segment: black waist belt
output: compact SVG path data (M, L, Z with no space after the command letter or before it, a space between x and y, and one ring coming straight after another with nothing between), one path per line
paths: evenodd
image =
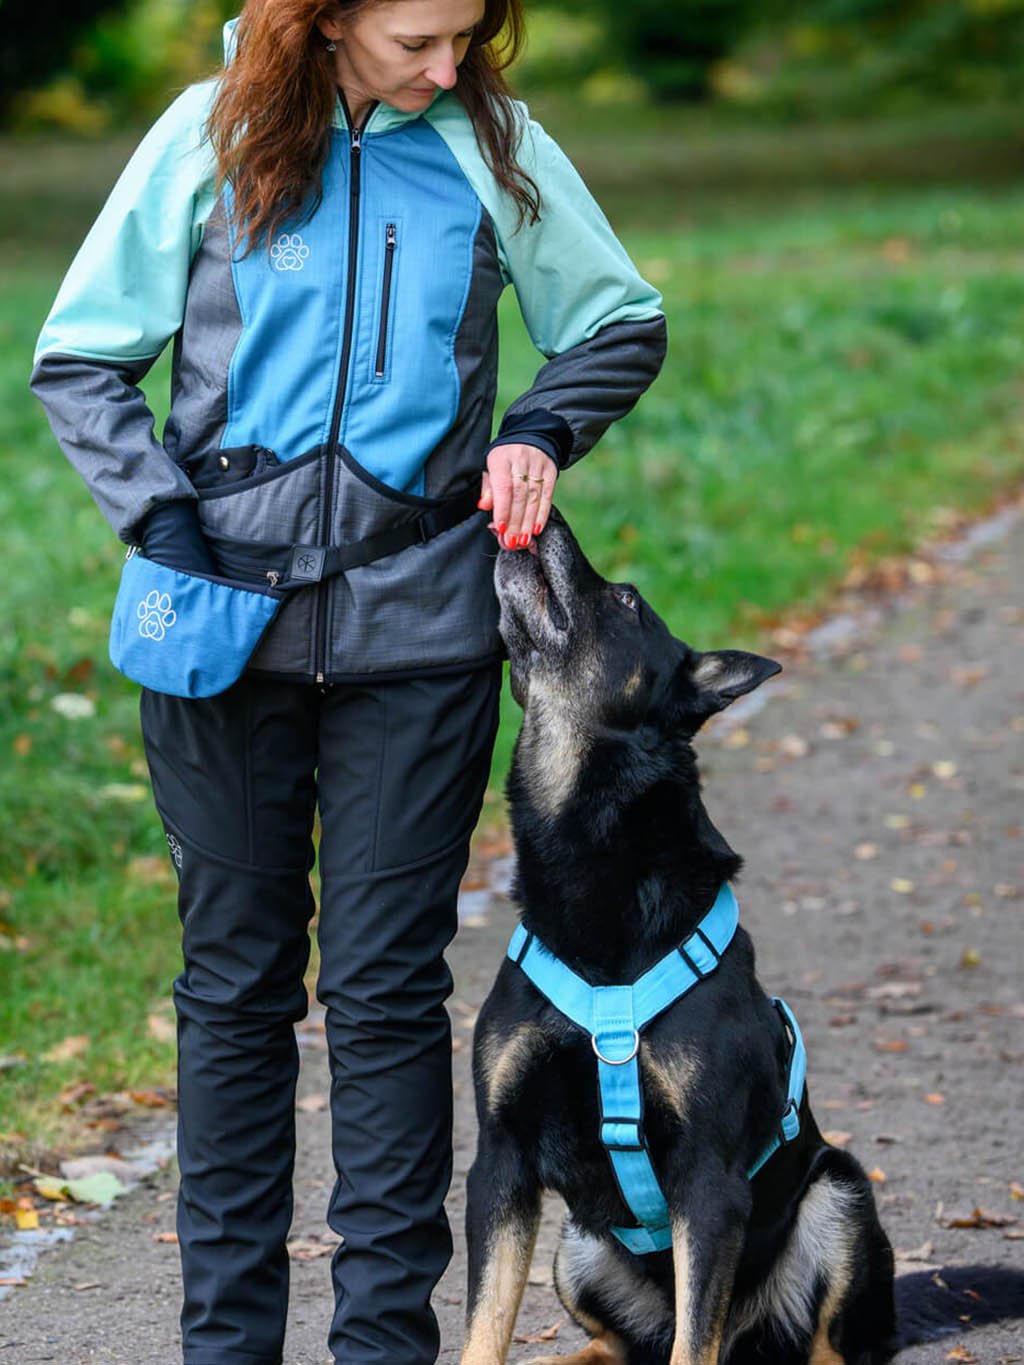
M288 592L307 587L349 570L375 562L418 544L423 544L458 525L478 510L479 487L475 484L458 494L407 522L343 546L291 545L242 541L208 532L217 559L230 576L268 580L277 591Z

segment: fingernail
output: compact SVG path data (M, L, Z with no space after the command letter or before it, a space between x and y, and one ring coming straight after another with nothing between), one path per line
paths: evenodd
M507 529L507 522L502 522L498 523L498 531L500 535L504 536Z
M534 536L539 536L543 528L542 527L541 523L536 523L533 529Z
M519 536L519 544L520 548L525 548L528 544L530 538L528 534L523 534Z
M482 497L477 503L477 508L480 510L486 510L485 503L484 499Z

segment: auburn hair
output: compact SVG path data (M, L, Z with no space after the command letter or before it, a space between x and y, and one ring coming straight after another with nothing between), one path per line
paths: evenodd
M322 197L322 174L328 153L337 92L334 60L316 23L317 19L336 19L391 0L247 0L234 32L234 52L221 78L205 130L216 155L219 184L230 183L234 199L233 226L246 240L244 255L274 238L281 223L301 211L314 212ZM503 73L520 51L524 35L522 0L485 0L485 11L459 68L455 92L470 116L482 154L499 186L516 201L520 224L540 218L540 196L537 185L516 161L520 132L510 90Z

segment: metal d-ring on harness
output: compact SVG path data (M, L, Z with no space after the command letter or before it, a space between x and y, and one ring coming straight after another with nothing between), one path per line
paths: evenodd
M601 1119L600 1134L623 1198L637 1222L637 1227L611 1227L611 1232L630 1251L638 1255L669 1249L672 1240L668 1206L651 1164L642 1127L643 1107L638 1056L641 1032L646 1025L716 969L738 926L738 907L731 888L723 884L712 907L691 936L630 985L595 987L580 978L520 924L512 936L507 955L559 1011L590 1035L597 1060ZM747 1173L752 1179L776 1151L799 1135L799 1110L805 1082L806 1054L796 1018L781 999L772 999L792 1038L787 1099L778 1134Z

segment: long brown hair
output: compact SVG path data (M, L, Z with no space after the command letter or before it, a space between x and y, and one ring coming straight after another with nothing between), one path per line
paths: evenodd
M247 237L245 254L274 237L281 222L303 208L314 209L319 203L337 93L334 62L315 21L352 14L381 0L247 0L235 31L235 52L221 79L206 128L216 156L220 183L231 182L234 199L234 223ZM503 74L520 50L524 34L521 0L485 0L485 13L459 68L455 92L470 115L481 151L499 186L516 201L520 222L539 218L540 196L536 184L516 161L519 132L511 94Z

